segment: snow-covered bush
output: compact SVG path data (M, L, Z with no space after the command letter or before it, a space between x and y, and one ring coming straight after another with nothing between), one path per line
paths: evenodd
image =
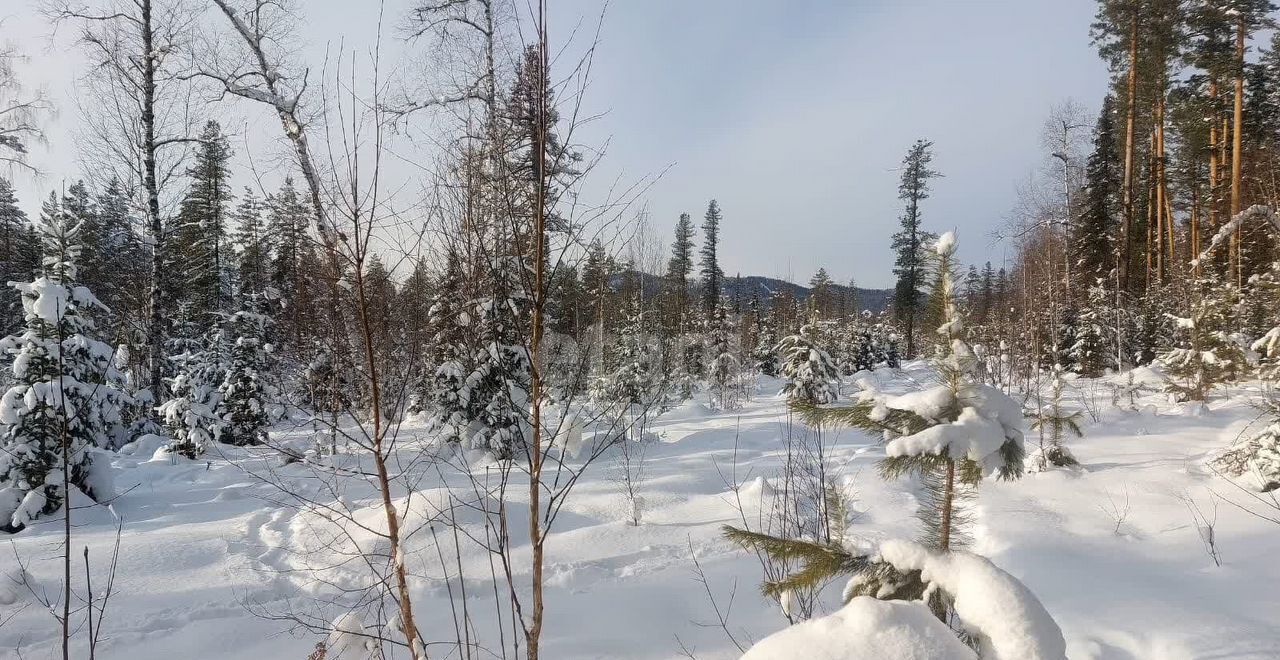
M1264 493L1280 489L1280 422L1271 424L1259 433L1242 441L1222 453L1213 460L1211 465L1220 472L1231 477L1238 477L1248 474L1256 475L1257 485Z
M0 346L12 359L13 384L0 399L0 529L20 529L39 516L55 512L68 498L67 487L78 488L92 498L95 494L89 474L92 447L111 445L113 431L122 426L120 416L128 398L116 385L120 378L113 368L114 349L94 337L93 313L106 309L86 287L76 285L79 225L74 226L59 212L38 226L42 237L44 275L30 282L12 283L22 297L25 327L21 333L2 339Z

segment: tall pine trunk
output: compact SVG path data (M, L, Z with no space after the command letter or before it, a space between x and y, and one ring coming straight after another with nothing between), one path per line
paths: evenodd
M1138 14L1135 9L1131 18L1128 63L1126 126L1124 172L1122 190L1122 211L1123 215L1120 277L1122 290L1128 289L1131 274L1134 212L1133 195L1133 179L1135 143L1137 64L1139 31Z
M1230 210L1232 219L1241 211L1242 156L1243 104L1244 88L1244 63L1246 28L1245 15L1240 12L1237 22L1236 45L1232 138L1231 205ZM1241 287L1240 233L1236 232L1232 234L1231 253L1231 279L1237 287Z

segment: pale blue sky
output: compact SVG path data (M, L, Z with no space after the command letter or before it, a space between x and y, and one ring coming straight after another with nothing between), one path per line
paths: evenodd
M610 141L608 156L596 174L603 180L636 178L672 167L645 197L655 228L667 234L682 210L700 218L709 198L717 198L724 212L722 254L724 271L806 279L821 265L840 281L853 277L863 286L891 285L889 241L899 213L896 168L908 146L920 136L935 141L935 166L946 174L925 207L925 225L934 230L957 229L965 262L1000 261L1006 251L988 236L1014 206L1015 185L1042 161L1039 129L1052 104L1070 97L1095 110L1107 84L1107 73L1089 43L1088 29L1096 6L1092 0L790 0L615 0L609 7L587 99L588 110L607 113L580 134L590 142ZM48 48L48 27L35 17L29 0L16 0L24 6L0 11L8 19L0 39L17 43L34 56L27 77L46 86L63 113L52 125L50 149L37 152L34 160L53 175L41 181L18 181L28 209L75 170L74 153L64 130L77 120L71 100L77 59L64 43ZM377 3L352 0L304 0L310 20L301 30L311 53L322 54L326 44L345 37L349 46L368 39L375 26ZM550 0L553 41L602 6L593 0ZM387 4L388 15L404 2L399 0Z

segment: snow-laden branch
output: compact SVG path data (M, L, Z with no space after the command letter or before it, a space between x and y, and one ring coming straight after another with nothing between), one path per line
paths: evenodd
M1239 232L1245 222L1253 219L1264 220L1271 224L1280 233L1280 220L1269 206L1259 204L1251 206L1237 214L1226 223L1222 225L1212 238L1209 245L1190 263L1194 267L1198 267L1203 260L1214 250L1233 235Z

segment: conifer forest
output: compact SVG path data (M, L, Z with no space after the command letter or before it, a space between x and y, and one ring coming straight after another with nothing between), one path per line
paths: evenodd
M3 0L0 12L0 659L554 660L1067 660L1280 660L1280 4L1269 0L1065 0L770 2L759 0Z

